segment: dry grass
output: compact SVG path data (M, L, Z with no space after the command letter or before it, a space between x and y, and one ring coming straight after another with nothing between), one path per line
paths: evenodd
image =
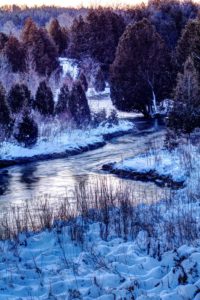
M17 239L20 233L30 234L32 232L37 232L44 229L59 228L70 224L71 239L83 244L85 235L87 235L87 227L92 222L99 222L101 238L107 240L114 235L129 240L134 240L140 231L145 231L149 239L149 243L147 249L148 253L158 257L163 251L176 248L184 243L191 243L200 237L199 224L199 214L197 210L199 198L192 203L174 195L174 192L160 203L151 202L144 204L135 202L132 189L119 184L115 189L107 180L103 180L97 180L93 185L89 184L82 184L77 186L74 190L74 202L71 202L67 196L60 198L56 205L52 205L52 201L46 196L41 197L33 201L27 201L23 207L14 206L1 213L0 224L0 239Z

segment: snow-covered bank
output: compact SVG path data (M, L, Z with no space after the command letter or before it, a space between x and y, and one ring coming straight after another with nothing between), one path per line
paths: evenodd
M0 300L34 300L38 299L45 300L54 299L58 300L73 299L101 299L170 300L199 300L200 292L200 243L199 220L200 210L199 201L199 189L196 199L192 197L191 193L180 190L168 199L163 195L162 201L158 203L154 202L143 204L145 200L140 204L136 203L131 190L122 185L115 189L104 181L95 184L86 184L78 186L74 191L76 202L75 209L69 204L67 196L61 198L58 205L48 203L48 198L38 199L40 202L28 201L23 209L19 211L19 207L11 207L0 220L0 234L3 239L11 237L11 240L0 241ZM49 228L44 231L40 228Z
M70 155L71 154L76 154L101 146L105 145L106 140L113 137L118 135L127 133L133 129L133 123L126 121L121 120L118 125L108 126L100 126L97 128L92 128L85 130L81 130L75 129L68 132L63 132L58 136L56 136L48 140L39 139L37 143L34 147L30 148L26 148L9 142L2 142L0 149L0 166L4 166L9 165L9 162L20 163L20 161L23 163L27 161L31 161L39 159L48 159L61 157Z
M126 242L122 239L114 236L107 241L103 240L100 236L101 227L99 223L90 224L83 244L72 240L73 233L68 226L50 231L48 230L29 236L21 235L18 242L0 242L1 251L0 266L0 300L34 300L39 299L44 300L55 299L59 300L74 299L88 299L111 300L118 299L153 300L200 300L200 246L195 247L184 245L174 251L165 252L160 258L154 258L146 253L149 238L146 232L140 231L135 240Z
M198 169L200 154L197 147L190 146L180 149L180 147L172 151L169 151L166 149L151 151L124 161L117 163L111 163L103 166L103 169L124 177L132 178L133 179L147 181L149 180L154 182L159 185L168 185L174 187L181 187L189 176L192 167L194 173L196 168Z

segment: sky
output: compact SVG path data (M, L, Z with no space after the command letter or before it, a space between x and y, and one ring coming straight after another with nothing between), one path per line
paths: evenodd
M14 4L19 5L24 5L24 4L29 6L38 5L52 5L72 7L81 6L100 5L104 6L109 5L109 6L116 5L132 5L137 4L143 2L147 2L147 0L99 0L31 0L30 2L26 0L0 0L0 6L5 5L10 5Z

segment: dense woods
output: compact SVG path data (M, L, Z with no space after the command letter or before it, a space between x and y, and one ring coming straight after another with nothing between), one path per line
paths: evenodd
M48 7L30 9L26 7L9 6L0 8L0 80L1 84L0 93L0 123L2 127L3 136L7 136L15 132L17 127L20 133L25 128L30 128L30 136L37 135L37 123L33 123L33 116L38 113L45 118L65 116L64 121L71 119L79 127L88 124L91 120L90 112L85 93L89 85L93 85L96 91L104 91L107 80L111 90L111 98L116 108L120 110L141 112L144 116L149 117L158 114L157 106L165 99L173 99L174 103L168 122L169 127L179 131L190 133L199 125L200 105L199 87L200 83L200 34L199 5L189 1L180 2L175 0L166 1L162 0L155 0L146 5L140 5L131 8L117 9L72 9ZM62 82L59 57L68 57L78 61L80 70L77 80L73 82L72 78L68 78L68 82ZM61 84L57 104L54 100L57 84ZM23 134L14 134L19 142L23 140ZM29 146L37 140L32 137Z

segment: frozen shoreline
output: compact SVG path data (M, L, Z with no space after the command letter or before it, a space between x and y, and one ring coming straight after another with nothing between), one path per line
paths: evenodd
M2 143L0 150L0 168L2 168L13 165L18 164L22 164L39 160L47 160L65 157L78 154L104 146L106 143L106 141L115 137L131 132L134 128L133 123L127 121L119 120L119 124L110 127L108 126L99 126L98 128L85 130L73 130L70 132L64 133L58 137L60 138L54 138L53 140L47 141L39 140L35 146L31 148L25 148L21 146L7 142Z
M127 178L135 180L148 181L152 181L161 186L168 186L174 188L183 188L189 176L189 169L190 161L192 166L196 165L198 158L198 151L194 146L190 154L191 156L189 159L188 154L190 149L186 147L183 149L179 148L170 152L166 149L151 151L117 163L110 163L103 166L103 170L110 172L124 178Z

